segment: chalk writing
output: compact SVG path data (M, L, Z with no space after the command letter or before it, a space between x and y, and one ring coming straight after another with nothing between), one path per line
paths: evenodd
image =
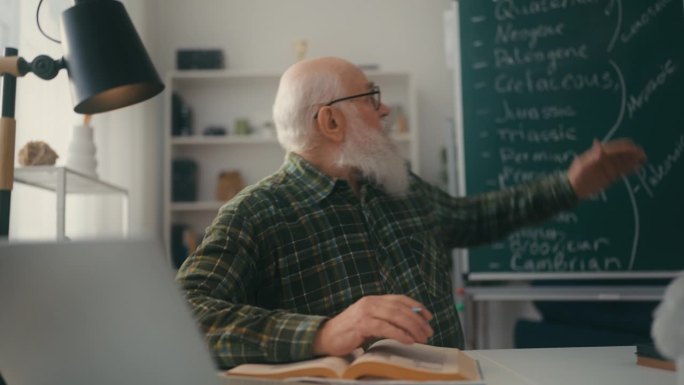
M574 158L575 152L571 150L568 150L564 152L555 152L543 150L530 152L526 151L519 151L511 147L501 147L499 150L500 159L502 163L512 163L516 164L531 163L555 163L564 165Z
M619 271L623 269L623 265L620 259L615 257L576 256L568 257L563 253L559 253L553 256L532 259L521 255L512 255L510 262L510 270L514 272L577 272L588 271L592 272L613 271Z
M540 39L562 36L564 32L565 24L563 23L558 23L554 25L540 25L530 28L515 28L512 23L507 23L504 25L498 25L495 40L495 44L501 44L527 42L527 46L530 48L535 48Z
M529 65L534 64L547 63L547 73L552 74L556 72L559 60L566 60L579 59L588 60L587 44L579 44L581 45L560 47L545 51L543 50L524 50L516 47L512 48L495 48L493 52L494 54L495 66L498 68L503 68Z
M671 0L473 0L460 3L462 76L464 175L467 195L507 188L534 181L565 169L597 138L603 142L626 136L643 146L649 161L634 175L621 177L619 181L583 200L576 210L560 213L537 227L514 234L494 246L473 249L469 266L474 273L490 271L506 273L567 272L571 273L633 271L640 277L643 271L680 270L683 262L678 257L678 226L684 207L679 202L684 194L684 109L678 107L684 74L681 67L684 59L678 37L684 36L684 3ZM472 23L473 16L482 17L484 22Z
M495 118L495 123L506 123L512 121L534 121L555 119L570 118L576 116L576 111L574 107L570 105L546 105L538 107L534 106L524 107L511 107L507 99L505 97L502 101L502 106L503 114Z
M513 20L519 17L533 16L552 12L578 6L595 3L599 0L547 0L527 1L521 4L513 0L499 0L496 4L494 11L495 18L500 21L505 20Z
M566 237L566 233L558 229L551 227L547 227L541 226L534 228L524 228L517 231L512 234L508 237L508 240L515 240L520 241L526 238L541 240L554 241L563 241Z
M573 150L568 150L563 152L538 151L532 152L532 161L536 163L546 162L549 163L567 164L575 158L576 154Z
M609 239L605 237L600 237L588 240L576 239L566 239L565 233L551 231L547 229L535 233L531 232L522 232L513 236L509 237L509 249L511 253L510 266L511 270L528 272L543 271L595 271L618 270L623 266L619 258L600 256L602 250L610 245Z
M541 143L568 142L573 142L577 140L577 131L575 127L565 127L565 125L561 123L554 127L547 129L538 130L518 128L519 129L503 128L497 129L496 133L499 139L502 141L513 143L518 142Z
M553 76L541 76L534 74L531 70L526 70L523 77L516 76L506 73L498 74L495 78L495 91L499 94L515 94L536 93L593 90L610 90L617 91L617 83L612 72L610 71L588 72L584 73L570 72L559 77Z
M642 30L652 23L666 8L673 0L658 0L653 4L648 6L646 10L635 20L627 30L620 35L621 42L628 43L633 38Z
M507 166L503 166L497 176L498 183L498 187L502 189L508 187L516 185L522 183L529 182L540 178L548 174L546 172L536 171L532 171L524 169Z
M652 94L662 86L676 71L678 67L673 64L672 60L668 60L661 66L659 74L653 78L648 80L648 81L642 90L636 95L630 95L627 104L628 114L631 119L635 112L641 109L646 104L647 104Z
M555 218L554 216L553 221L558 223L565 224L577 224L578 222L578 218L577 214L570 212L559 213Z
M637 171L637 176L642 186L650 197L654 196L654 190L671 172L680 160L681 160L684 153L684 135L682 135L675 143L674 149L664 157L664 159L658 164L649 163L644 167Z
M539 255L545 255L556 254L560 252L569 253L592 252L596 252L600 251L602 247L608 246L610 243L608 239L604 237L600 237L592 240L563 240L564 236L558 239L546 240L534 239L537 237L529 237L533 239L510 238L509 243L509 247L510 251L516 254L527 254L532 256Z

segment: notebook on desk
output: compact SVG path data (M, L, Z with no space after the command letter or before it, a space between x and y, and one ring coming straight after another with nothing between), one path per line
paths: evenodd
M216 384L220 382L207 348L193 319L189 307L173 279L174 275L158 243L150 241L99 241L97 242L0 244L0 371L8 385L41 384L159 385Z

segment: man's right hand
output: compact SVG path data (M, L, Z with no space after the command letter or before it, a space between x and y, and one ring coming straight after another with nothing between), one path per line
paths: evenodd
M432 336L433 331L428 322L434 317L422 304L404 295L383 295L379 296L365 296L333 318L324 323L316 336L313 349L315 355L325 355L342 356L350 353L370 339L379 338L387 338L394 339L407 344L414 343L426 343L428 338ZM413 312L412 308L421 308L420 313Z

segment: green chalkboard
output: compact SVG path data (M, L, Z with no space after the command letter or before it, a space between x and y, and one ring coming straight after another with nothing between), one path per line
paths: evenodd
M469 195L503 188L534 179L552 171L567 168L575 155L588 148L595 137L602 141L629 136L644 148L649 158L648 163L638 174L622 179L598 196L540 226L519 231L497 244L469 250L468 266L471 277L496 277L504 275L576 277L599 276L654 277L671 275L684 269L684 15L682 0L459 0L462 83L465 192Z

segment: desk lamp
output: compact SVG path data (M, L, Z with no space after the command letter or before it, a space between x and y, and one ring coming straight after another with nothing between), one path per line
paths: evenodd
M116 0L75 0L75 5L64 11L61 18L61 32L64 57L56 60L44 55L37 56L31 63L18 56L16 48L6 48L4 55L0 57L0 73L3 77L2 102L2 116L0 120L0 239L9 235L9 218L11 194L13 183L16 122L14 118L16 83L16 78L31 72L45 80L53 79L62 68L67 70L70 81L75 113L92 114L108 111L138 103L159 94L164 87L123 5Z

